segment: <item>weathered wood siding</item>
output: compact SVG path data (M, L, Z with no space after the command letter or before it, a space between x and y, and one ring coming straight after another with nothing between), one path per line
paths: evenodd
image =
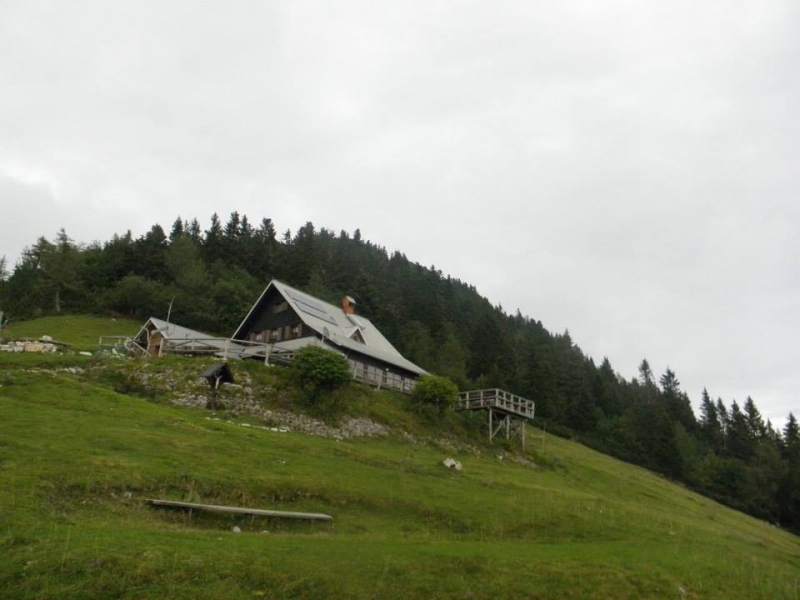
M243 330L239 332L238 338L262 342L274 342L311 336L315 333L303 323L301 318L274 287L262 301L257 309L250 317Z

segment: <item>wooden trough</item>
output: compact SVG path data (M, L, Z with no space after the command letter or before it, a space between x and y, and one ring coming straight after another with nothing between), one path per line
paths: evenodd
M330 521L334 518L328 514L270 510L228 506L215 505L156 499L145 499L149 505L163 507L226 513L293 519Z

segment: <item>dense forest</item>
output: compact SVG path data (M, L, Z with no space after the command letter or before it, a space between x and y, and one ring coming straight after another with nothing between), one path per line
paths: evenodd
M295 232L277 233L273 222L266 218L256 225L235 211L224 224L215 213L205 231L196 220L176 219L168 233L158 224L137 239L129 232L103 243L77 245L62 229L52 241L42 237L25 250L12 270L0 260L0 309L14 319L69 312L124 315L144 319L150 316L165 317L170 306L172 322L211 333L230 336L270 279L276 278L335 304L346 294L356 298L360 312L369 317L404 355L430 371L451 378L462 389L499 386L536 401L538 421L550 431L575 438L603 452L659 472L732 507L800 532L800 426L792 414L782 431L765 422L753 399L727 404L704 390L697 416L674 371L654 375L646 359L641 362L638 377L628 380L616 373L607 358L599 366L581 351L568 334L550 334L541 322L519 313L509 315L480 295L473 286L447 276L433 266L427 268L363 239L358 229L353 234L316 228L310 222Z

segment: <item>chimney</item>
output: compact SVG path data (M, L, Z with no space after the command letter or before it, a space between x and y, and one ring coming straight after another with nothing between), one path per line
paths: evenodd
M351 314L355 314L355 309L356 303L353 298L349 296L345 296L342 300L342 309L344 313L349 315Z

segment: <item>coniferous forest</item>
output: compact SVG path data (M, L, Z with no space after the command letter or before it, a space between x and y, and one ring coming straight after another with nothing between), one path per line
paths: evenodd
M110 314L138 318L165 317L171 304L170 321L213 334L231 335L270 279L276 278L336 305L344 294L356 298L359 312L369 317L405 356L431 372L451 378L462 389L500 387L536 401L538 425L619 458L653 470L733 507L800 533L800 426L792 414L781 431L763 419L753 399L727 402L705 390L699 400L700 414L695 414L675 372L653 373L644 358L636 378L624 379L605 358L599 366L574 343L567 332L553 335L541 322L519 313L510 316L480 295L474 286L449 277L433 266L427 268L363 239L361 234L317 229L310 222L295 232L278 233L270 218L256 224L234 211L224 224L215 213L206 230L195 220L176 219L168 232L156 224L144 236L116 235L104 243L77 244L62 230L51 241L43 237L26 249L12 270L0 260L0 309L15 320L57 313Z

